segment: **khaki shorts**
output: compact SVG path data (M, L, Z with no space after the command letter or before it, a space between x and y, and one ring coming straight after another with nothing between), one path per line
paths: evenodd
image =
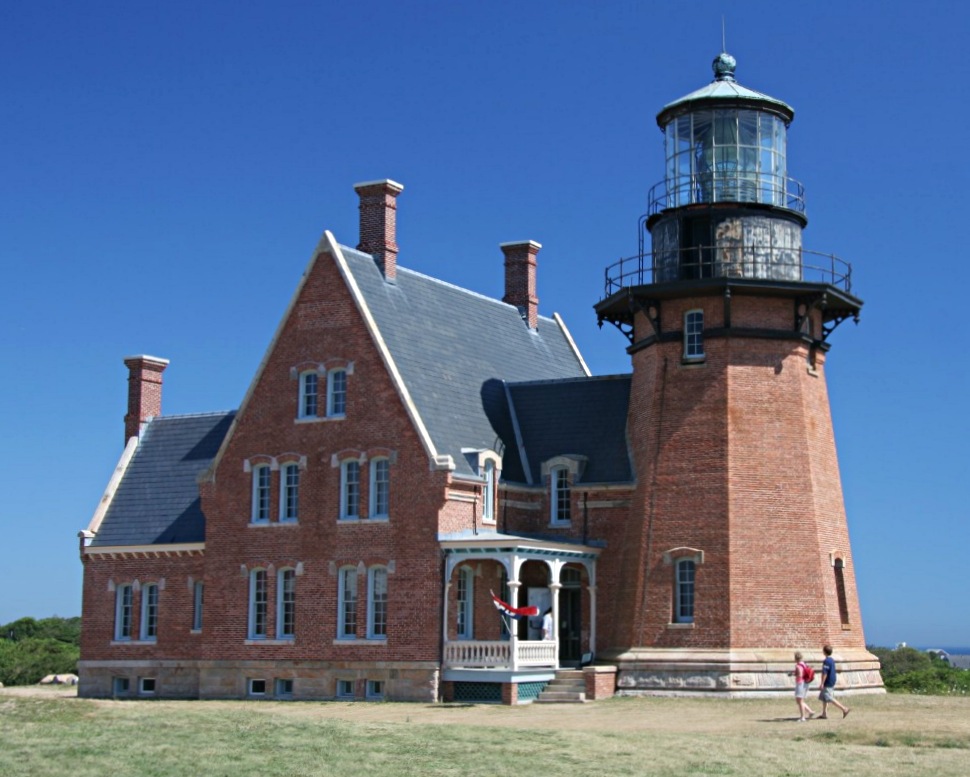
M819 699L824 702L832 702L834 699L834 689L830 687L823 687L820 691L819 695Z

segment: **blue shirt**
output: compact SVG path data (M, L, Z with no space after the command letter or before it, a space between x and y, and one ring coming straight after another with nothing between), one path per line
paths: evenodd
M822 670L825 677L824 682L824 687L830 688L835 686L836 682L836 665L834 660L831 656L827 656L823 661Z

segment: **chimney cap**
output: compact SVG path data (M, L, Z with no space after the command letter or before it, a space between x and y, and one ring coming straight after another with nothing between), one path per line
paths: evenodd
M161 365L168 365L171 360L144 354L138 354L136 355L126 356L123 360L126 364L130 361L143 361L151 363L155 363Z
M502 249L506 248L524 246L532 247L537 250L542 248L542 245L536 241L532 240L524 240L520 241L503 242L498 245Z
M354 190L359 192L362 189L380 186L382 186L390 190L395 194L399 194L404 189L404 185L390 179L378 179L380 180L367 181L354 184Z

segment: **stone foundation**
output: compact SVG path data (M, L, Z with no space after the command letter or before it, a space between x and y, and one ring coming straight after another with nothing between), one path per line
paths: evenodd
M287 700L377 700L435 702L439 698L439 666L432 662L379 662L181 661L80 661L78 696L94 698L133 698L244 699L261 698ZM127 679L127 691L122 690Z
M601 657L617 666L616 694L624 696L646 695L669 696L705 695L744 698L794 695L794 651L789 649L693 650L639 648ZM837 690L844 694L884 693L878 659L867 651L855 649L836 652L833 656L837 663ZM804 652L806 661L816 670L816 680L812 687L817 689L823 656L822 651Z

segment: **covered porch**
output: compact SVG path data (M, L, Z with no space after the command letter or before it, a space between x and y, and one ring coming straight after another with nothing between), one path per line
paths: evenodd
M566 540L496 533L466 533L438 536L445 556L445 582L443 622L442 680L449 682L546 683L561 666L580 666L585 655L588 661L596 651L596 561L602 548ZM507 616L493 603L493 593L513 609L535 605L539 615L514 619ZM550 609L554 626L550 639L542 639L542 617Z

